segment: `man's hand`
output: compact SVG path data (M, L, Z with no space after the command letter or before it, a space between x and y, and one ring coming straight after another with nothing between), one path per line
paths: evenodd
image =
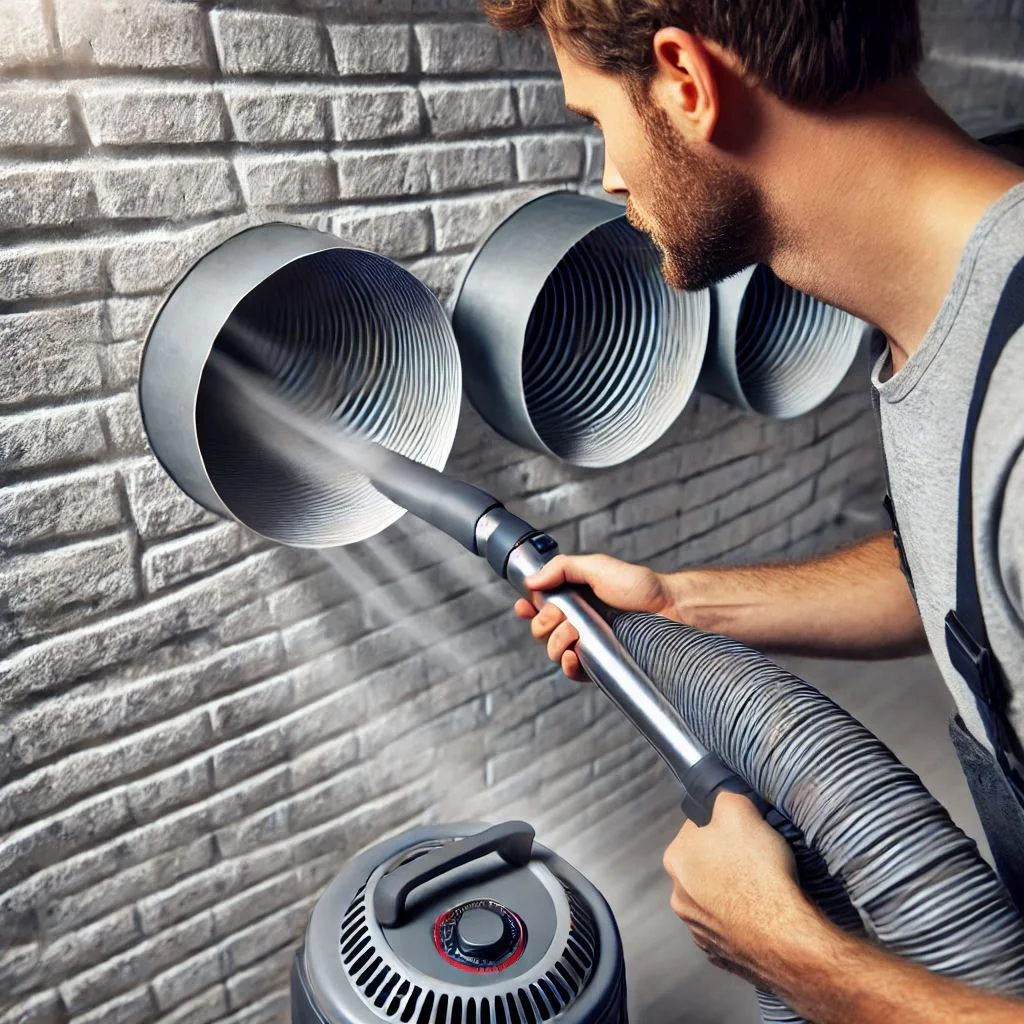
M526 580L531 592L550 590L565 583L588 584L597 597L611 607L624 611L636 611L666 614L673 598L663 576L645 567L632 564L604 555L568 556L560 555L547 564L541 571ZM531 620L531 630L535 639L546 644L549 658L562 666L564 674L571 679L582 681L586 678L573 647L580 636L555 605L546 605L539 610L529 601L521 598L515 605L516 615Z
M780 929L806 926L816 913L799 889L794 858L785 840L766 822L748 798L723 791L716 799L711 823L701 828L688 820L665 852L663 864L673 883L671 908L689 928L695 942L714 964L730 970L765 988L769 985L770 966L765 961L766 951L774 948Z
M664 865L673 882L672 909L688 926L697 944L713 962L776 994L803 1017L821 1024L1012 1024L1024 1024L1024 1004L932 973L839 930L812 905L799 889L793 857L786 844L745 797L723 792L716 800L711 823L701 828L687 821L664 855Z

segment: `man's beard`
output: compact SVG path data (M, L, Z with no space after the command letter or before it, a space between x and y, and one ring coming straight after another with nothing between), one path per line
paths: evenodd
M626 217L632 226L648 235L662 253L662 274L671 288L694 291L706 288L754 263L768 259L772 232L761 195L751 182L712 156L704 156L687 146L678 136L666 113L646 99L638 103L651 146L651 176L644 189L644 203L653 215L641 214L632 198L627 202Z

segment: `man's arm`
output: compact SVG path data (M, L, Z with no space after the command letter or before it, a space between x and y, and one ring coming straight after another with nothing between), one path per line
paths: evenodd
M805 562L746 568L690 569L666 575L603 555L559 556L528 581L533 590L548 590L566 582L589 585L600 599L615 609L658 613L704 630L722 633L763 650L836 657L885 658L926 652L927 644L921 621L889 534L878 535L829 555ZM547 644L548 655L571 679L585 679L573 648L579 636L555 605L548 604L539 612L522 598L516 605L517 614L530 620L534 638Z
M755 808L743 797L721 793L716 802L712 822L701 829L688 822L665 853L664 864L674 884L672 908L690 928L696 942L714 962L781 996L796 1012L818 1024L1013 1024L1024 1023L1024 1004L943 977L887 953L834 927L805 897L798 885L792 854L784 840L764 822Z
M927 652L928 647L916 604L900 568L899 558L889 533L883 533L822 557L799 563L786 563L747 568L687 570L667 576L675 618L707 631L729 635L757 649L807 655L859 658L887 658Z

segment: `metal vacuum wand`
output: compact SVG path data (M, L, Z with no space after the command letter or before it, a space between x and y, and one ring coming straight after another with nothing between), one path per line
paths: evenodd
M486 559L492 568L526 598L555 604L579 633L576 651L584 670L657 751L682 786L682 811L699 826L709 823L717 793L726 790L748 796L767 817L775 813L749 786L701 744L671 702L662 694L615 637L610 622L615 613L605 607L588 588L569 584L547 592L531 592L524 582L560 553L556 540L508 511L495 497L478 488L375 445L355 440L351 464L367 475L377 490L421 519L443 530L473 553Z

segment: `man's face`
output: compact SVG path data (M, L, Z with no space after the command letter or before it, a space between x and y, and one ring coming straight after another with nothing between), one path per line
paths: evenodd
M607 192L627 196L627 218L633 226L647 234L662 252L662 274L670 287L697 291L767 258L770 229L759 190L739 172L729 165L703 140L688 141L656 99L654 89L634 101L623 80L584 64L555 42L554 47L563 79L567 106L593 121L603 133L605 146L604 188Z

